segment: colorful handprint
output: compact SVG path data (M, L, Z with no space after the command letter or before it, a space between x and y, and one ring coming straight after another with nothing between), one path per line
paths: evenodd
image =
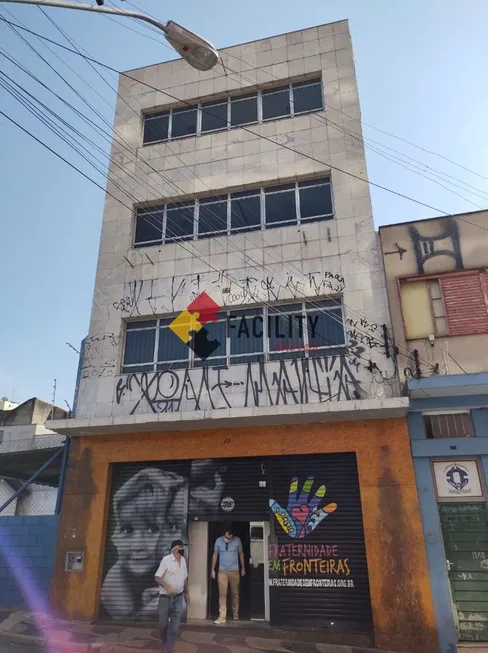
M319 505L326 493L326 485L321 485L313 495L312 491L314 476L309 476L303 484L300 494L298 477L293 478L290 484L288 505L285 510L275 499L270 499L269 505L277 521L285 532L293 539L302 538L313 532L316 528L326 517L337 509L337 504L333 503L320 507Z

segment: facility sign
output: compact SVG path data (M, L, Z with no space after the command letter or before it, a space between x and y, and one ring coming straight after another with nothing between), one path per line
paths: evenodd
M482 497L483 495L479 472L478 465L476 460L453 461L455 462L437 461L433 463L438 498L469 498Z

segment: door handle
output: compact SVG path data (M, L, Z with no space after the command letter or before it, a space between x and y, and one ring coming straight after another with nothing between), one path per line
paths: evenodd
M448 572L450 572L451 568L454 563L452 563L448 560L446 558L446 563Z

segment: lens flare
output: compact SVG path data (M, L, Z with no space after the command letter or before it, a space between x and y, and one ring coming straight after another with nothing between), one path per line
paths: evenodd
M13 545L9 543L9 537L5 529L0 526L0 556L6 560L21 591L26 604L33 615L38 629L43 637L46 653L75 653L75 647L69 640L71 635L65 630L59 630L56 625L56 620L50 613L47 601L34 579L29 577L29 570L22 557L17 554Z

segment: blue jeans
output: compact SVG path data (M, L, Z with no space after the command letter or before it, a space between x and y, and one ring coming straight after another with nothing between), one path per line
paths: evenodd
M158 619L160 632L163 645L163 653L172 653L174 645L179 636L180 623L183 607L183 596L166 596L160 595L158 607Z

